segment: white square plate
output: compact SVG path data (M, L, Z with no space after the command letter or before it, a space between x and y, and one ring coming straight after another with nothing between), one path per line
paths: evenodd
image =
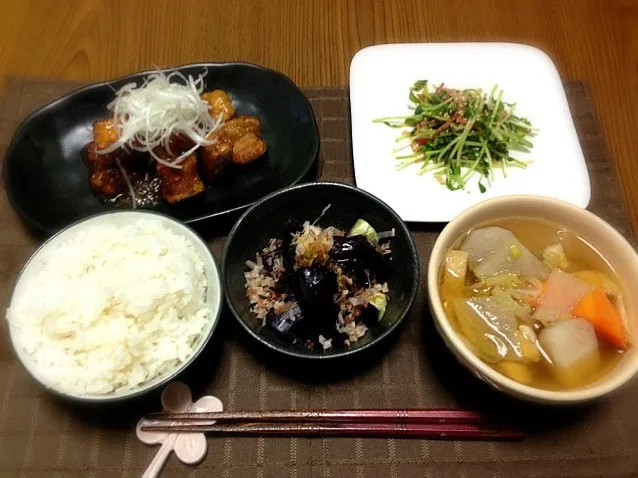
M447 222L472 205L494 197L517 194L535 194L563 200L584 208L588 205L591 191L588 172L560 77L551 59L541 50L526 45L503 43L434 43L430 44L393 44L368 47L358 52L352 60L350 71L350 88L353 154L356 184L389 204L407 222ZM426 78L431 86L443 83L452 88L481 88L488 93L495 84L505 92L502 100L517 104L516 114L529 119L539 131L533 141L532 153L511 153L515 158L533 161L526 169L509 168L505 179L500 171L495 171L495 179L483 194L477 188L478 175L471 179L465 190L451 191L437 182L431 174L417 175L418 164L396 171L397 162L391 154L396 145L395 139L401 131L372 121L376 118L409 115L409 86Z

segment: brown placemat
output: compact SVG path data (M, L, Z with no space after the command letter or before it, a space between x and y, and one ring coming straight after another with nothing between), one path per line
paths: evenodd
M219 396L229 410L290 408L403 407L474 407L496 415L508 415L529 433L523 443L494 443L369 439L210 438L207 459L197 467L186 467L171 456L163 476L278 477L471 477L638 476L638 446L632 441L638 434L638 385L637 381L612 397L594 405L572 409L536 408L510 399L489 389L459 366L435 334L425 301L425 272L429 254L438 231L425 227L413 230L421 262L421 288L414 307L391 350L379 361L350 379L324 385L295 380L264 365L250 352L246 338L232 324L232 318L225 314L213 356L197 379L208 392ZM0 417L0 477L27 476L93 477L140 476L158 449L138 443L131 427L110 421L100 409L85 411L62 404L34 384L16 361L7 342L4 320L0 320ZM588 89L581 83L566 83L566 90L592 179L591 209L631 239L632 234L615 174L592 105ZM314 108L321 135L321 151L317 176L321 179L353 183L347 88L313 88L305 90ZM64 81L9 79L0 103L0 158L20 120L32 110L78 86ZM3 309L16 273L37 244L12 212L3 191L0 195L0 303ZM220 258L224 237L210 239L215 254Z

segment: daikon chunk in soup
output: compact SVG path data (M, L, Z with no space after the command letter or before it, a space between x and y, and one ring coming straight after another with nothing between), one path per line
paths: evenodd
M476 356L496 370L522 384L549 390L568 390L585 386L599 380L614 367L631 344L623 304L622 291L615 273L598 251L571 231L557 224L537 219L513 217L487 223L474 228L462 236L446 254L440 277L440 292L446 316L457 333Z

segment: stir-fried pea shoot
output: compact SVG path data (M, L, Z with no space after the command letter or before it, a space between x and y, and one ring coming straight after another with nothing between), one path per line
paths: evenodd
M533 148L530 139L536 131L528 120L514 115L515 105L503 101L503 91L494 86L489 96L479 89L456 90L446 87L442 84L430 91L427 80L419 80L410 88L409 98L413 115L381 118L373 121L395 128L410 128L397 137L397 142L409 142L394 150L398 163L397 170L416 163L421 163L420 175L432 172L437 180L451 190L464 189L471 177L479 174L478 187L481 193L487 191L483 179L489 186L494 178L494 168L500 168L506 178L508 167L526 168L529 162L516 159L509 155L512 150L528 152ZM411 154L396 154L410 148Z

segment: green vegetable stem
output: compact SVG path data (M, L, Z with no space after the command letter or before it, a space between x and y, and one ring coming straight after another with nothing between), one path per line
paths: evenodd
M420 164L419 174L432 172L437 180L451 190L465 189L471 178L478 177L477 185L481 194L486 191L486 182L489 186L494 179L494 168L500 168L506 178L508 167L526 168L530 161L521 161L510 156L511 151L530 152L532 147L531 139L537 132L528 120L514 114L516 105L503 102L503 91L494 86L489 96L479 89L458 90L446 87L442 84L430 91L427 80L419 80L410 88L409 97L414 113L408 116L379 118L373 121L394 128L407 128L397 139L399 146L394 152L398 170L414 164ZM395 155L409 147L412 154Z

